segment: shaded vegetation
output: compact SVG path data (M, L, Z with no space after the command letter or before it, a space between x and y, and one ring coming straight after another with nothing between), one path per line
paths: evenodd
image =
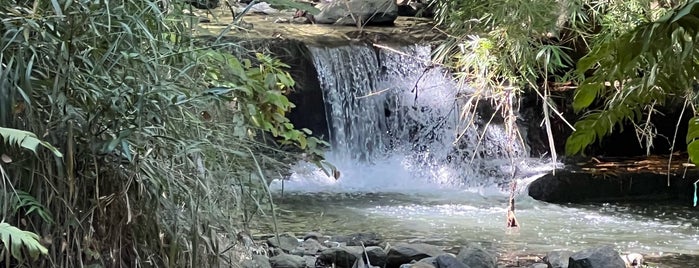
M259 53L254 63L218 51L231 43L217 43L207 46L195 45L192 35L194 18L177 13L164 14L156 1L105 1L32 1L12 1L0 7L0 125L5 143L0 144L3 176L1 236L5 251L9 250L15 258L5 253L4 264L37 267L122 266L169 266L208 267L236 265L245 251L237 248L237 235L259 214L268 213L272 203L266 189L266 177L277 173L300 156L287 153L285 149L296 148L315 154L320 141L307 137L308 131L295 129L284 115L293 105L283 95L295 85L283 63ZM55 146L57 150L36 150L36 143ZM41 245L24 243L23 249L19 241L41 241ZM43 258L20 258L24 253L32 257L42 254ZM13 236L10 244L5 235Z

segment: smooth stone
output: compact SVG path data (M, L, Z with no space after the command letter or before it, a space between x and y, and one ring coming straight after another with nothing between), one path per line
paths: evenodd
M417 263L413 263L403 264L398 267L400 268L437 268L431 264L423 262L415 262Z
M425 258L431 257L435 257L446 253L438 247L433 245L418 243L414 244L400 243L390 248L387 254L387 267L398 267L403 264L409 263L412 261L418 261Z
M319 241L322 236L323 235L317 232L309 232L303 236L303 240L305 241L309 239L313 239Z
M368 255L369 262L372 266L376 266L383 267L386 265L387 255L383 248L376 246L370 246L372 247L367 247L365 248L366 252L367 257Z
M343 268L351 268L357 260L362 255L363 251L362 247L358 247L354 246L352 247L340 246L341 247L328 248L322 251L318 257L318 259L329 265L333 263L336 267Z
M423 262L428 263L437 268L471 268L465 264L457 259L456 257L451 254L444 254L435 257L431 257L420 260L419 262Z
M601 246L587 249L577 252L570 256L568 268L625 268L626 266L623 260L619 254L613 247L608 245L609 246Z
M467 243L459 252L459 253L456 257L457 259L471 268L497 268L497 262L496 258L483 248L480 244L474 243Z
M282 250L285 252L290 252L297 248L299 246L299 242L297 238L289 234L279 234L279 241L277 241L276 237L271 237L267 239L267 243L270 247L283 249Z
M382 236L376 233L369 232L367 233L356 233L348 235L332 236L331 240L342 244L343 243L348 246L363 246L367 247L372 246L379 246L383 241Z
M314 17L315 22L322 24L331 24L357 26L356 18L363 24L371 25L382 24L388 24L393 23L398 16L398 7L395 0L350 0L342 3L336 2L324 2L316 6L322 11Z
M243 268L271 268L271 266L270 261L268 257L263 255L252 255L252 259L249 260L245 260L242 265Z
M548 252L544 259L550 266L550 268L567 268L569 264L569 257L575 253L571 251L559 250L557 250L555 251Z
M286 254L280 254L269 259L272 268L306 268L306 261L303 257L294 255Z
M549 265L544 263L536 263L532 264L529 268L549 268Z

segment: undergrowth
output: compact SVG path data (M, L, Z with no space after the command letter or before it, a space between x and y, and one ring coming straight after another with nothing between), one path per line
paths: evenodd
M237 266L246 252L238 244L238 235L258 214L269 213L270 201L264 177L276 173L298 157L284 150L293 147L317 153L318 140L307 137L308 130L296 130L284 115L293 105L283 95L295 85L282 62L259 53L255 63L218 51L232 43L215 43L207 46L195 45L192 21L182 14L162 12L157 2L148 0L120 1L27 0L8 2L0 7L0 125L5 142L0 144L2 175L3 218L0 234L24 232L36 234L34 248L3 239L4 265L31 267L198 267ZM57 150L28 149L20 141L28 137Z

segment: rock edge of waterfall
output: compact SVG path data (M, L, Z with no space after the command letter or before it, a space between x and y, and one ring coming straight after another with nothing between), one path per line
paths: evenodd
M371 232L332 236L325 236L319 233L312 232L300 237L289 234L273 235L260 242L260 246L253 246L248 257L241 265L245 268L323 268L327 267L340 268L493 268L501 267L562 268L629 268L643 267L643 255L635 253L621 254L610 245L601 245L588 248L576 252L564 250L556 250L540 255L516 256L514 257L500 253L501 257L485 243L471 242L459 245L440 246L423 243L389 243L379 234Z

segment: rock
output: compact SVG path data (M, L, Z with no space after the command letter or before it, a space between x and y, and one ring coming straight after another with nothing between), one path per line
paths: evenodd
M303 257L294 255L286 254L280 254L269 259L272 268L305 268L306 264L306 260Z
M313 239L319 241L322 236L322 234L315 232L309 232L303 236L303 240L305 241L309 239Z
M303 255L315 255L320 252L327 248L315 239L306 239L305 241L301 243L301 247L303 251Z
M356 18L363 25L388 25L393 23L398 16L398 9L395 0L358 0L340 1L339 0L326 3L322 3L317 6L322 12L314 16L315 23L324 24L335 24L357 26Z
M396 2L398 10L398 15L401 16L411 16L409 17L415 16L430 17L434 16L434 12L427 1L421 0L397 0Z
M559 250L555 251L548 252L544 259L550 266L552 268L567 268L569 264L569 259L572 254L574 254L574 252L570 251L557 251Z
M599 246L601 247L590 248L577 252L570 256L568 268L624 268L626 267L624 262L617 251L611 246Z
M341 247L328 248L322 251L319 256L318 259L328 265L333 264L337 267L342 268L344 267L351 268L356 260L362 255L363 251L362 247L352 246L354 247L339 246Z
M431 257L420 260L419 262L427 263L437 268L470 268L462 262L457 259L456 257L451 254L444 254L435 257Z
M549 265L544 263L535 263L528 267L531 268L549 268Z
M400 265L399 268L437 268L431 264L424 262L416 262L418 263L414 263L404 264Z
M368 233L356 233L344 236L333 236L331 240L342 244L343 243L348 246L363 246L367 247L372 246L379 246L383 242L383 238L377 233L370 232Z
M467 243L459 252L456 258L463 263L468 267L473 268L497 268L497 263L496 258L484 249L483 247L476 243Z
M623 259L627 267L633 268L642 267L643 267L644 259L643 255L636 253L631 253L627 255L622 255L622 259Z
M372 266L376 266L383 267L386 265L387 257L387 253L380 247L376 246L372 246L370 247L366 247L366 255L368 256L369 262Z
M292 251L298 247L299 243L297 238L289 234L279 234L279 240L278 242L276 237L271 237L267 239L267 243L270 247L279 248L288 253Z
M412 261L417 261L429 257L435 257L446 253L436 246L427 244L408 244L402 243L394 246L390 248L387 254L387 267L398 267L403 264L409 263Z
M305 267L316 267L317 257L308 255L304 256L303 257L305 261Z
M270 262L269 258L263 255L252 255L252 259L250 260L245 260L242 265L243 268L271 268Z

